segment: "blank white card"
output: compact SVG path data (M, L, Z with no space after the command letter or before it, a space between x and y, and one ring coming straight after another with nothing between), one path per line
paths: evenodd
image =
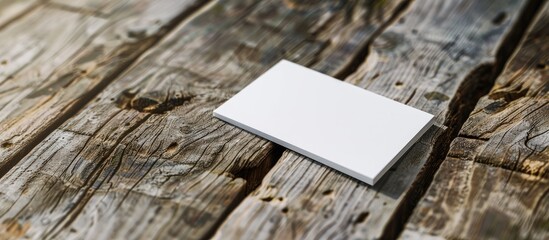
M214 111L213 116L299 153L366 183L372 185L381 177L432 124L434 115L424 112L307 68L288 61L282 60Z

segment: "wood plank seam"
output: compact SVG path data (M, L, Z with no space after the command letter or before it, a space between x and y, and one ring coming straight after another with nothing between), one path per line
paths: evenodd
M261 162L264 163L256 167L244 168L234 173L234 178L241 178L246 180L245 190L241 192L234 202L230 204L220 218L218 218L211 228L205 234L203 239L210 239L214 236L221 224L225 221L232 211L238 207L238 206L246 197L248 195L259 186L263 178L276 163L276 162L282 155L284 151L283 147L276 145L274 148L272 153L267 157L271 159L266 159Z
M202 129L202 126L193 122L194 120L191 115L194 113L201 100L205 100L206 104L209 104L198 108L201 112L200 117L203 118L199 121L208 123L211 119L208 118L211 114L205 115L201 113L212 107L213 105L229 97L227 97L234 92L232 91L234 88L226 87L228 85L227 83L238 83L242 85L245 81L251 81L254 78L238 75L229 79L225 79L225 77L213 74L213 80L209 80L210 81L220 80L215 78L221 78L220 84L225 84L225 87L220 88L228 88L228 89L223 89L223 92L215 92L214 94L209 89L210 93L208 94L202 94L206 96L194 97L181 106L165 112L165 114L151 114L150 119L145 126L140 126L136 133L131 133L123 143L116 146L111 146L114 141L109 141L108 147L118 148L124 153L117 152L116 150L111 154L113 159L110 164L115 165L115 168L105 167L104 171L100 171L103 175L107 175L107 179L109 179L113 177L108 175L116 173L115 181L120 181L122 179L122 182L128 182L127 180L130 180L127 175L128 171L140 171L136 169L134 170L133 163L141 164L139 161L133 160L138 157L138 152L141 152L139 155L145 155L146 159L143 159L143 164L147 163L147 169L152 166L155 166L156 174L163 178L166 174L161 172L159 174L158 169L163 170L155 165L156 163L157 156L151 156L150 159L152 159L151 164L148 164L148 154L159 155L154 149L158 149L159 146L162 146L161 150L166 149L169 157L160 158L160 164L164 164L166 161L168 165L177 163L177 167L185 167L185 163L187 160L187 158L200 160L200 162L196 162L191 166L191 171L195 169L199 171L205 167L214 168L216 171L208 172L204 176L198 176L199 178L197 182L194 182L195 180L188 182L186 178L181 181L178 181L178 186L192 185L192 187L202 184L202 187L216 186L207 182L207 179L203 179L206 175L210 179L230 180L233 186L241 186L246 187L247 183L243 179L235 176L247 176L246 169L257 165L263 166L266 161L263 159L264 154L270 156L274 155L272 154L272 144L268 143L252 136L242 134L241 131L231 130L223 135L229 135L219 140L219 136L214 136L220 134L219 131L216 130L221 127L222 131L225 131L233 128L228 126L220 125L220 122L211 121L216 124L212 126L217 128L212 130L211 125L203 129L208 131L207 135L211 136L195 136L188 133L191 130L196 131ZM141 198L144 199L165 200L168 208L170 205L181 206L185 214L188 211L201 211L197 213L190 213L179 217L173 217L170 219L171 214L180 214L179 212L174 213L174 211L164 212L160 214L155 214L155 218L157 217L161 219L164 218L167 221L162 224L163 228L159 234L177 234L184 231L188 232L191 231L197 232L201 231L201 225L205 223L197 223L195 227L193 218L201 218L203 222L217 220L219 222L217 215L209 216L210 214L218 214L217 210L221 204L214 202L212 203L215 208L213 209L203 209L201 203L198 202L202 199L202 195L207 197L212 194L207 192L207 189L199 189L200 195L198 199L196 200L192 198L191 199L183 198L184 202L178 202L183 200L174 197L171 201L169 197L164 197L161 195L155 195L154 192L146 196L155 196L150 198ZM175 97L173 94L180 92L192 92L194 88L172 88L172 85L170 83L176 84L177 82L166 81L167 83L160 90L166 91L167 94L162 95L164 92L161 92L153 84L158 85L161 84L164 76L148 76L148 74L142 74L139 68L134 66L132 68L134 68L133 74L129 74L124 78L113 82L116 87L109 87L108 95L102 95L97 98L99 103L94 102L91 105L95 107L108 106L111 110L121 110L108 100L112 97L113 100L123 89L132 89L132 86L139 81L147 81L152 84L144 84L140 86L141 90L135 99L158 99L160 103L168 99L169 101L172 97ZM289 51L303 54L303 51L300 52L300 49L305 50L305 54L307 54L307 51L316 51L321 48L315 48L316 41L313 40L306 40L307 42L304 44L301 43L301 38L305 39L301 35L296 36L295 37L287 37L294 32L301 33L300 31L296 31L291 28L296 19L299 25L301 21L306 24L315 23L315 17L319 15L315 13L314 15L309 13L305 18L301 14L295 14L295 11L288 14L288 19L285 19L281 27L285 31L272 37L279 41L269 42L277 51L290 49ZM345 24L344 30L352 30L350 35L349 32L343 32L343 34L348 34L345 36L344 40L350 37L356 41L350 43L343 42L335 37L334 46L329 46L328 48L335 49L336 55L339 51L343 51L344 53L349 53L344 55L354 55L353 49L358 43L362 43L367 35L368 38L373 30L377 28L378 23L375 23L376 28L370 27L370 24L365 24L360 22L353 24ZM133 214L136 211L128 212L128 207L134 207L133 200L144 190L138 188L135 191L131 190L135 185L142 185L139 178L132 186L126 188L124 184L118 186L118 189L114 189L105 196L122 195L122 204L120 204L113 211L117 212L115 214L121 214L122 216L125 213ZM181 131L180 129L172 129L170 132L159 138L159 142L155 140L152 143L156 145L148 148L144 147L140 143L138 134L143 133L142 136L150 141L149 137L145 137L150 135L156 139L155 136L158 136L158 130L162 132L162 126L165 126L165 121L168 119L172 125L172 127L183 125L183 127L191 127L191 128L181 132L188 135L183 135L185 138L184 139L179 139L178 133ZM172 35L173 42L169 41L163 47L169 46L174 43L181 44L173 47L176 57L178 53L184 55L187 51L184 50L190 50L191 53L193 49L192 47L190 49L187 47L189 44L185 44L187 41ZM271 58L264 60L259 64L253 66L243 65L238 69L247 72L259 73L259 71L264 71L268 67L263 65L272 64L273 61L278 60ZM78 159L77 164L81 164L83 160L87 162L87 159L94 160L90 156L84 156L86 159L82 159L80 155L81 152L71 152L71 157L68 158L68 161L65 161L64 158L57 158L45 159L49 157L37 160L42 163L47 164L52 162L63 161L72 166L73 162L68 163L73 156L74 153L81 159ZM242 44L251 44L255 48L254 40L258 42L266 41L262 38L256 39L253 32L250 34L247 33L251 31L244 31L249 38L246 42L240 39L247 39L239 34L235 38L237 43L228 42L232 44L230 46L238 46L240 44L240 40ZM71 234L71 235L82 234L72 230L70 227L78 225L81 221L94 220L90 218L90 211L81 211L75 224L70 224L71 226L64 229L64 234ZM77 130L77 131L64 131L61 128L60 131L56 131L56 134L66 134L80 139L90 139L79 134L81 132L89 134L95 132L86 127ZM204 29L203 24L205 23L200 21L194 22L188 26L183 27L180 36L189 36L188 32L191 30L194 32L198 30L201 33L202 29ZM223 40L226 40L228 35L223 27L221 32L227 34L227 35L223 35L223 40L218 40L218 38L210 38L210 36L207 36L206 40L212 39L212 40L221 41L221 46L217 46L217 50L224 53L225 49ZM79 186L80 184L79 178L88 179L89 175L89 168L84 168L82 165L78 165L83 171L83 177L80 174L73 176ZM190 137L191 139L188 140L201 142L208 141L207 144L201 143L194 146L186 147L187 143L178 145L173 143L182 142L187 142L187 139ZM134 115L144 116L149 113L142 114L139 109L131 108L131 110L124 109L123 111L129 115ZM174 161L171 163L169 158L174 155L179 155L179 152L191 151L193 149L197 150L195 153L188 153L173 160L181 161L180 163ZM64 176L54 176L58 174L52 174L52 178L46 177L48 179L56 181L55 183L60 186L65 180ZM40 145L49 148L50 146L48 144L51 141L62 141L62 137L49 137ZM184 82L186 79L194 76L188 76L190 74L174 71L173 73L179 73L177 80ZM287 6L277 3L276 1L268 2L262 4L266 8L272 5L282 9ZM83 152L89 152L89 154L93 152L99 152L92 149L96 146L86 140L84 144L88 148L90 148ZM327 29L330 31L342 32L338 30L340 29L341 21L335 23ZM258 29L261 33L269 33L261 27L257 27L253 25L240 26L251 30ZM93 212L98 208L95 207L98 202L90 201L89 204L86 204L86 210L90 210ZM41 231L40 225L31 229L28 233L29 235L40 234ZM219 4L216 6L221 7L221 9L231 9L226 12L233 14L236 12L240 14L240 11L235 11L228 7L225 6L226 2L223 5ZM120 156L124 155L125 165L132 164L132 166L129 166L130 169L128 169L128 166L116 167L117 164L119 165L122 158ZM23 216L18 214L13 216L11 213L5 215L5 218L12 216L14 218L19 218L21 221L27 221L27 219L20 218ZM41 210L31 209L30 211L37 211L32 215L32 219L38 219L41 214L36 212L40 212ZM231 202L233 192L225 196L223 196L224 202ZM105 118L109 118L109 115L101 112L91 112L95 114L99 114L99 117ZM222 63L228 64L230 65L234 63L245 64L249 62L237 62L231 59L229 62L219 62ZM279 46L284 46L284 42L280 43L280 41L282 40L289 44L291 48L282 49ZM126 146L136 144L135 148L125 153ZM74 118L69 122L78 123L81 120L88 119L85 117L80 119ZM274 18L271 21L260 21L269 24L273 22L275 23L273 25L277 25L277 18ZM166 49L161 47L157 51L152 51L157 54L164 53ZM187 174L176 173L174 179L176 176L178 180L181 177L187 177ZM26 169L26 167L22 166L9 172L11 173ZM190 218L189 221L193 221L189 225L180 225L182 222L181 221L187 221L187 218ZM56 214L52 214L50 210L49 213L44 213L48 215L42 217L51 218L55 217ZM181 195L184 197L188 190L184 190L174 194ZM28 161L20 161L22 165L32 163L34 159ZM304 61L310 59L307 55L300 57L299 59ZM148 60L151 60L158 56L155 56L153 53L146 58ZM245 57L252 57L250 52L243 52ZM232 188L235 193L242 193L241 189ZM108 180L103 180L102 178L96 182L99 185ZM108 181L102 189L110 189ZM207 53L202 54L200 51L198 55L192 59L196 59L198 56L205 56ZM120 126L115 127L123 128L130 125L125 125L123 121ZM38 150L33 150L32 152L40 153L43 148L38 148ZM104 136L97 137L97 135L94 136L97 141L101 140ZM191 79L193 82L201 82L202 79ZM65 197L67 193L57 197L69 200ZM151 181L151 176L146 176L145 181ZM104 195L96 195L93 197L96 200ZM256 9L251 16L257 16L258 11ZM164 71L173 69L165 69L155 70L154 72ZM58 210L63 213L67 208L63 209L60 206ZM143 60L144 63L142 66L148 66L148 61ZM357 15L362 14L361 9L357 9ZM195 174L190 172L189 177L194 178ZM153 105L148 106L153 108L147 108L147 111L154 109ZM34 173L38 176L41 174L40 170ZM97 157L97 160L103 159L103 155ZM207 165L214 160L214 166ZM187 121L192 121L186 124L191 124L190 126L184 126ZM134 231L131 231L130 234L140 234ZM331 57L332 53L328 52L325 54ZM263 49L252 49L257 51L264 51ZM245 137L245 141L242 141L239 143L239 140ZM176 66L185 65L185 64L172 64ZM168 139L167 141L173 141L172 144L163 140ZM141 177L143 177L148 174L148 170ZM196 236L202 236L200 235L202 232L196 233ZM211 61L208 61L208 65L205 66L211 66ZM217 69L215 67L208 67L209 69L213 68L214 71ZM189 110L195 111L190 113L184 111ZM62 128L70 126L70 124L66 124ZM95 161L90 161L90 164L94 165ZM177 123L171 123L175 118ZM152 133L148 129L154 129L154 132ZM67 192L74 191L73 189L68 189ZM210 199L205 199L207 203L211 201ZM223 209L226 212L225 205L222 205ZM88 231L87 229L82 229L84 231L84 234ZM388 15L394 11L387 11ZM105 224L105 220L98 224ZM287 54L286 56L292 57L293 55ZM338 17L341 17L340 12L338 12ZM232 51L227 51L230 56ZM272 57L271 51L267 52ZM335 62L336 67L340 62ZM253 159L253 161L248 162L248 159ZM114 140L114 137L118 138L118 135L114 136L112 140ZM219 147L216 146L216 141L218 142ZM74 174L72 170L68 174ZM223 214L219 218L224 219ZM210 149L210 142L213 142ZM160 127L160 129L155 129L155 127ZM228 185L224 189L232 186ZM243 53L239 52L236 55L238 55ZM209 185L205 186L202 182ZM207 15L206 17L211 17L211 15ZM171 136L175 136L174 138L170 138ZM230 149L236 148L234 151ZM40 200L36 200L36 202L40 202ZM116 206L117 202L113 202ZM233 1L233 3L238 2L238 1ZM239 7L239 10L244 7ZM212 137L217 137L212 140ZM262 48L263 45L258 46ZM102 124L95 124L95 126ZM168 232L164 230L171 230ZM245 15L249 15L247 12ZM240 19L239 15L236 15ZM228 36L234 36L232 34ZM230 41L236 41L232 39ZM310 43L312 46L308 46ZM200 69L200 67L194 69ZM145 77L142 80L141 77ZM91 108L87 108L85 111ZM86 162L85 165L89 165ZM34 179L30 179L32 182ZM223 189L219 189L221 192ZM61 203L60 205L67 203ZM102 206L96 206L102 208ZM189 235L189 236L195 236L195 235ZM86 155L86 153L81 155ZM73 180L72 178L68 180ZM126 196L128 196L127 201ZM185 201L190 201L189 203ZM29 212L23 214L28 214ZM139 219L134 219L139 221ZM91 235L92 233L87 233ZM228 2L229 5L231 2ZM217 8L218 11L220 8ZM199 37L200 40L202 37ZM97 189L99 186L96 186ZM211 217L213 220L210 220ZM156 176L152 176L152 177L156 177Z
M388 20L383 22L379 28L372 34L372 37L356 50L357 54L351 58L350 62L338 72L334 73L334 77L341 80L346 78L356 72L360 65L364 62L368 55L371 44L383 31L397 20L406 10L413 0L408 0L400 2L397 7L396 7ZM263 171L253 174L259 177L252 178L251 185L248 185L244 194L229 207L224 215L206 235L205 239L208 239L214 236L220 226L244 199L257 188L271 168L279 161L282 156L283 152L288 150L276 144L272 156L274 160L268 165L269 167ZM249 175L254 173L253 171L243 171L235 175L241 177L249 181L250 181ZM318 64L320 60L318 57L311 61L308 65L312 66ZM316 55L320 56L321 54Z
M414 180L414 185L407 190L404 199L395 208L387 209L390 215L388 224L381 226L383 231L380 236L383 238L395 238L402 231L403 225L401 217L406 218L410 216L412 209L405 209L409 201L417 203L418 200L423 193L419 194L417 192L425 191L426 185L430 183L435 170L430 166L437 163L440 165L441 158L445 155L448 150L450 142L457 134L461 126L456 126L457 123L463 124L464 120L475 106L476 102L481 96L469 96L476 92L475 85L475 81L481 81L485 94L492 83L496 76L497 68L501 68L501 60L504 60L510 53L505 54L504 47L510 47L514 49L512 45L517 43L521 29L516 29L523 25L521 22L531 16L525 16L532 12L534 1L530 1L521 6L522 13L511 11L513 10L503 7L495 7L489 10L493 11L488 15L486 25L496 28L503 23L508 23L507 27L508 29L496 43L498 44L484 50L490 50L489 54L482 53L478 55L488 57L488 59L482 57L473 67L472 69L468 69L463 79L458 80L463 82L459 87L456 94L451 102L451 106L445 115L446 117L443 123L452 123L452 129L444 130L444 134L437 136L435 141L425 144L430 145L436 150L431 152L425 164L419 166L424 166L419 175L425 174L426 176L421 176ZM315 198L316 190L315 185L311 185L311 187L297 187L301 192L308 191L304 194L292 192L293 188L290 184L297 184L292 181L288 181L281 179L282 177L289 178L288 172L292 173L286 168L304 165L300 163L296 163L296 159L301 159L289 154L285 154L286 158L283 166L274 169L279 170L268 177L268 182L264 182L261 187L261 191L254 193L251 197L241 204L240 209L234 210L235 214L232 214L218 232L217 237L235 234L231 236L256 236L258 234L263 237L268 236L290 236L286 231L293 230L297 231L301 234L311 234L305 236L318 236L318 232L315 232L314 227L323 224L322 220L312 220L310 216L300 216L308 214L317 217L314 219L323 218L315 212L300 209L299 207L306 208L313 204L308 204L309 201L314 202L311 198ZM366 222L370 224L361 225L362 231L369 235L377 236L368 232L377 230L364 227L365 226L374 225L376 221L385 207L382 207L379 200L371 200L372 203L377 202L372 208L383 210L372 210L376 211L375 215L367 212L355 213L360 216L361 222ZM410 98L409 94L404 101L409 102L412 104L417 104L419 95L431 101L438 100L444 102L450 98L442 94L437 94L437 92L423 93L416 93L415 90ZM254 220L260 220L269 225L259 230L249 230L245 228L237 227L237 230L233 230L237 224L234 220L245 222L248 217ZM392 35L387 34L387 49L393 50L395 45L401 44L404 52L408 50L406 44L408 39L400 39L401 35L398 34ZM310 182L317 184L322 184L327 171L321 172L325 168L317 167L317 173L311 173L311 178ZM424 39L429 45L436 45L432 48L440 47L443 50L452 48L452 42L441 41L436 39ZM468 55L468 49L459 49L464 46L458 46L456 50L460 50L456 55L448 57L455 62L459 62L460 58L467 57L476 57L472 55ZM367 75L370 81L364 84L368 87L372 84L382 85L377 81L372 80L377 78L373 68L372 74ZM432 67L419 65L425 69L418 69L423 73L429 73L429 67L433 71L435 76L439 74L438 68L441 66ZM291 193L293 202L285 201L286 202L276 200L278 196L283 196L287 198ZM505 20L507 14L513 16L513 24L511 25ZM383 59L372 59L373 62L387 62L387 58ZM289 206L294 205L295 213L292 209L288 210L288 207L282 208L283 205ZM448 75L448 81L454 81L455 75ZM326 208L330 209L338 204L326 204ZM317 203L322 203L322 196L318 197L320 198L313 200ZM374 192L379 189L383 189L383 186L377 186L373 188ZM323 226L332 230L337 231L337 227ZM334 176L338 174L332 174L332 181L340 181ZM403 86L402 82L396 82L394 86ZM391 43L391 36L395 36L395 43ZM486 5L480 4L474 4L479 7L486 7ZM345 214L345 217L354 216L356 214L351 214ZM461 45L467 44L467 41L461 40ZM340 192L346 193L353 190L348 189ZM271 200L275 203L266 202L261 199ZM379 196L375 193L373 198L378 198L384 196ZM328 214L328 218L332 218L333 221L338 221ZM254 213L261 210L263 215ZM418 33L412 29L411 35ZM276 230L277 225L281 229L285 230ZM331 189L332 193L339 191ZM493 38L488 41L493 43ZM443 46L442 45L436 46L438 44L447 44ZM471 48L477 45L471 44ZM427 35L430 33L426 28ZM515 4L518 2L513 2L507 2ZM369 186L365 192L370 190ZM490 19L492 14L494 14L492 19ZM440 148L445 146L445 150ZM284 185L287 181L289 185ZM347 196L337 196L344 198ZM370 59L365 60L368 63ZM328 194L329 197L334 194ZM394 212L393 209L399 209ZM294 223L300 224L294 226ZM483 39L474 39L477 40L485 40ZM371 70L366 67L363 70L365 69ZM390 80L386 78L382 80ZM252 209L250 210L242 210L244 209ZM315 210L321 211L319 208ZM416 98L414 103L413 98ZM306 160L301 161L306 163ZM461 5L468 5L464 3ZM495 9L502 9L496 11ZM329 186L331 184L325 183ZM352 201L349 199L342 199L347 200ZM384 49L379 51L383 52ZM369 206L364 208L370 208Z
M496 54L495 63L488 65L481 65L468 76L461 87L458 91L458 97L453 99L450 104L447 121L443 124L449 128L437 141L435 144L436 151L429 158L411 187L415 191L408 191L404 198L409 200L402 201L386 226L382 235L383 239L396 239L402 232L415 207L424 195L431 184L436 173L449 151L451 143L458 135L463 125L476 106L480 98L488 94L507 62L519 45L525 33L539 11L542 1L534 0L529 1L525 10L520 15L517 22L511 29L510 34L506 36Z

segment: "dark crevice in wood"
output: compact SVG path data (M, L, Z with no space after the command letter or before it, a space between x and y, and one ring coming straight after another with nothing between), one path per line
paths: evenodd
M466 134L461 133L457 135L457 137L470 139L475 140L487 141L491 139L487 138L484 138L476 136L474 136Z
M368 55L369 55L370 47L374 39L375 39L388 27L398 19L410 5L411 0L409 1L404 1L397 6L388 21L384 22L372 35L372 37L356 50L356 54L352 58L348 65L344 67L338 72L333 75L334 78L342 80L346 78L356 72L360 66L364 63Z
M322 194L326 196L327 195L329 195L333 193L333 190L331 189L329 189L322 192Z
M176 152L178 147L178 143L177 142L173 142L167 147L165 152L168 153L172 153Z
M260 198L261 201L268 202L272 201L274 198L269 196L269 197Z
M365 221L369 215L369 212L361 212L357 217L354 222L355 226L357 224L359 224Z
M73 103L64 109L62 113L51 122L35 134L30 140L7 159L5 159L4 163L0 168L0 179L22 159L35 147L40 143L51 133L58 128L69 119L74 116L87 104L91 101L112 82L124 72L130 66L145 53L147 49L154 47L157 43L180 23L184 21L195 13L208 6L211 1L197 1L196 5L191 6L182 12L163 28L157 35L144 39L140 42L129 44L120 47L122 52L120 57L126 59L124 63L110 73L91 89L80 97ZM141 51L132 56L131 52Z
M275 165L280 159L283 153L286 149L278 145L276 145L273 151L266 160L260 161L262 165L252 168L245 168L233 173L237 177L243 178L247 181L245 191L226 208L226 211L219 219L205 236L204 239L209 239L216 233L218 229L230 214L232 212L237 208L244 199L260 185L266 175ZM356 54L348 65L343 68L340 72L333 74L334 77L342 80L354 73L364 62L369 53L369 48L374 39L378 36L397 19L407 9L410 4L411 0L409 1L405 1L398 5L387 22L382 24L380 28L375 31L370 40L366 42L358 49ZM281 211L285 214L290 210L285 206ZM265 198L261 200L268 202L273 200L275 198ZM367 213L360 216L365 220L369 213ZM314 61L308 65L313 65L317 62Z
M200 239L206 240L207 239L212 239L216 231L223 222L234 209L236 209L241 202L248 195L243 191L237 195L237 201L233 201L223 210L225 210L220 216L217 220L212 226Z
M231 212L235 210L246 197L258 187L266 175L280 159L283 153L286 149L276 144L274 151L270 154L268 159L261 161L262 165L252 168L245 168L233 173L237 177L243 178L247 181L246 188L243 193L228 206L225 213L219 219L205 236L204 239L208 239L212 237ZM370 40L366 42L358 49L356 54L347 66L346 66L339 72L332 75L338 79L344 79L355 72L365 60L369 53L369 48L373 40L378 36L398 18L408 7L411 1L405 1L398 6L388 21L382 24L380 28L373 34ZM364 221L368 215L364 213L358 216L358 220ZM269 197L267 198L263 198L262 201L269 202L275 198ZM290 210L285 206L281 211L285 214ZM311 65L315 64L318 59L309 64Z
M282 155L285 149L279 145L275 145L272 151L266 158L259 161L261 164L257 166L241 168L238 171L231 173L236 177L246 180L246 196L258 187L262 181L264 177L274 166L278 160Z
M437 137L433 146L433 151L413 183L410 187L411 190L407 192L387 223L380 238L385 239L396 239L402 232L406 223L411 215L414 209L427 190L431 183L436 172L448 154L451 142L457 137L461 128L477 104L481 97L486 96L494 85L496 79L502 71L506 63L517 48L525 32L537 14L542 1L530 0L525 9L519 16L517 21L512 27L509 33L505 38L499 47L495 58L495 62L480 65L467 76L457 91L456 95L451 101L449 105L449 110L444 125L449 127Z
M412 100L415 95L417 91L417 89L414 89L412 93L410 95L405 102L405 104L407 104Z
M6 142L1 143L0 147L3 148L9 148L14 145L9 141L4 141Z
M523 88L521 89L515 89L511 90L507 89L503 89L500 91L496 91L492 93L489 94L489 98L493 100L502 99L506 102L504 103L509 103L516 100L526 96L528 92L529 88Z
M152 92L147 94L147 96L142 96L137 93L130 90L124 90L118 97L116 101L116 105L120 108L125 109L132 109L137 111L142 112L157 114L162 114L166 112L174 109L175 107L180 106L194 98L194 95L189 93L184 92L178 93L171 95L166 95L165 99L159 99L154 96L162 96L162 93L156 93Z
M10 19L3 24L0 24L0 30L11 24L16 21L31 13L36 9L41 6L45 4L47 0L42 0L37 3L33 5L24 11Z
M499 25L504 22L504 21L506 18L506 13L504 12L500 12L492 21L493 24L495 25Z
M215 234L217 230L230 214L232 212L237 208L244 199L260 185L263 179L267 174L274 166L281 157L285 149L278 145L274 145L272 152L259 162L260 163L258 166L246 167L230 172L236 178L241 178L246 181L245 188L231 203L230 205L225 208L225 212L221 215L205 235L202 239L210 239ZM275 197L267 197L262 199L263 201L268 202L272 201Z

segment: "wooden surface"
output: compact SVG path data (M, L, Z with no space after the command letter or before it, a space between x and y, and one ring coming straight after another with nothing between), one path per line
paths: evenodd
M469 0L362 1L232 0L217 1L175 0L78 1L58 0L0 1L0 239L117 239L184 238L188 239L353 238L367 239L386 238L547 238L548 177L547 94L547 6L540 8L545 1L502 0L497 2ZM283 57L438 116L437 123L375 187L368 186L285 149L213 118L212 111ZM494 230L496 226L507 226L510 232Z
M99 15L86 11L79 11L56 4L47 4L29 12L0 31L0 53L2 63L0 77L0 125L3 131L0 132L0 141L4 146L0 151L0 173L4 173L43 138L92 98L97 92L128 66L131 62L149 47L173 25L195 8L199 1L183 1L175 0L147 1L129 0L117 5L115 4L105 6L112 15Z
M330 3L306 7L306 12L290 12L272 15L267 14L288 8L281 2L229 1L206 6L203 13L178 28L164 41L148 53L119 79L115 81L78 114L54 131L6 174L0 184L2 204L0 212L5 212L1 219L9 225L32 226L24 234L33 237L119 237L136 235L147 237L191 236L198 239L212 234L212 229L243 196L261 180L256 177L264 175L280 151L272 144L212 118L212 110L284 56L304 64L315 62L314 58L322 54L323 58L339 60L324 64L336 73L348 63L334 56L352 56L355 50L363 45L388 16L380 15L383 19L366 22L366 18L350 23L344 19L345 10ZM359 4L355 14L361 14L366 10Z
M447 157L443 163L425 197L420 201L411 218L402 237L404 239L426 238L430 236L439 236L464 239L476 238L513 239L549 239L549 94L549 43L549 4L545 4L516 53L508 63L489 94L481 99L459 133L458 137L454 139Z
M437 127L431 129L376 186L370 187L290 151L286 151L264 180L259 188L244 200L222 225L217 235L219 239L226 237L257 239L262 238L361 238L395 237L403 214L407 214L407 208L417 197L430 173L428 169L420 170L425 165L433 169L437 164L439 155L443 154L450 138L466 108L474 99L466 95L467 91L473 93L492 77L491 73L496 67L497 51L506 40L513 38L512 26L521 21L518 9L525 9L526 1L503 1L499 4L491 4L481 1L418 1L412 3L405 13L373 42L368 59L346 81L435 115ZM492 23L493 18L502 12L508 12L505 21L497 24Z

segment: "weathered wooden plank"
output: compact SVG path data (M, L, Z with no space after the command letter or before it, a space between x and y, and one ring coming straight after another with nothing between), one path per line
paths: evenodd
M17 1L9 0L0 0L0 29L20 17L24 15L36 7L42 4L45 1L39 0L21 0Z
M261 239L280 238L340 239L347 238L371 239L383 237L391 238L398 234L411 209L407 209L418 199L448 147L451 138L476 101L473 93L492 79L491 72L498 68L497 61L506 60L503 53L497 58L498 50L506 43L517 41L513 26L527 18L520 17L522 11L527 17L531 8L526 1L511 0L498 2L469 0L457 1L417 0L413 2L409 11L374 41L367 60L352 76L348 77L346 81L436 115L436 123L449 127L431 129L375 187L369 187L290 151L286 151L258 188L242 202L221 226L214 237L221 239L230 238ZM509 48L514 44L503 46Z
M447 157L437 174L425 197L420 201L402 235L402 239L410 239L434 237L440 238L479 239L549 239L549 93L549 6L546 2L533 26L489 94L482 98L460 132L460 136L453 141Z
M354 2L314 1L301 2L287 1L241 1L233 0L213 3L182 25L172 34L144 56L120 78L116 80L79 113L53 132L5 175L0 182L0 219L3 229L18 229L17 233L28 237L87 238L203 238L209 236L219 223L250 190L257 185L280 151L275 145L212 118L212 110L282 58L312 65L331 74L343 72L352 64L354 56L359 56L380 27L388 22L399 2L395 1L385 3L377 17L371 17L371 7ZM348 21L349 14L356 21ZM336 56L347 56L342 61Z
M166 29L172 26L202 2L194 0L182 1L172 0L152 1L117 1L123 3L124 7L112 9L113 13L111 17L65 10L62 5L49 5L39 8L0 31L0 54L1 58L0 75L0 177L53 128L59 125L69 116L78 110L116 75L131 63L137 57L166 33Z
M547 239L549 234L547 224L549 220L549 198L547 193L549 189L549 180L541 177L492 166L472 161L448 157L441 166L435 178L435 184L431 186L428 193L419 205L402 235L400 239Z

